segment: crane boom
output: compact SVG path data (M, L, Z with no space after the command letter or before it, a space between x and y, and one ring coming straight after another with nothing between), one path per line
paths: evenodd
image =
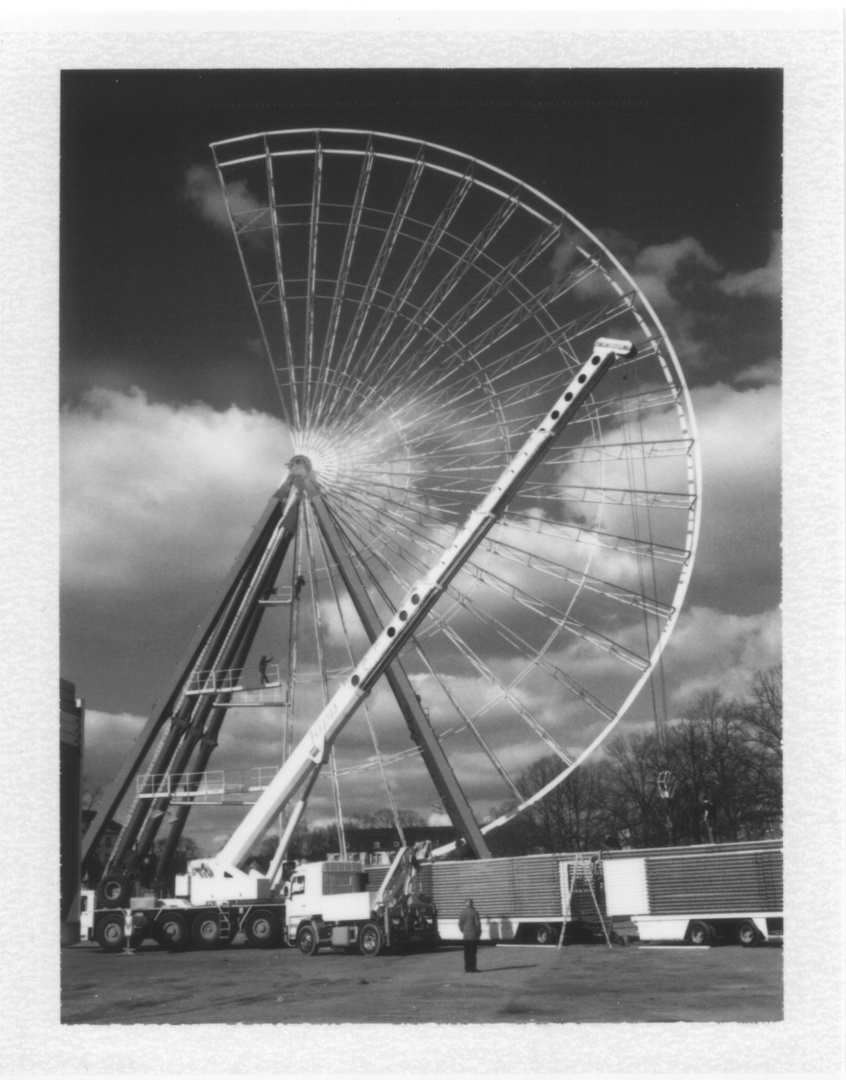
M393 659L397 656L444 591L498 519L525 478L570 421L618 356L632 356L636 351L631 342L599 338L591 355L530 435L431 570L409 590L394 615L343 684L339 688L215 859L193 860L188 870L220 878L237 868L280 811L323 764L335 740Z

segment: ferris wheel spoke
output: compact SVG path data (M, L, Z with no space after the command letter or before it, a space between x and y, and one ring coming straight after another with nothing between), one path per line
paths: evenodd
M319 378L326 383L329 372L333 372L334 378L333 386L337 387L347 379L349 372L348 365L339 365L336 373L333 364L336 343L342 311L350 280L352 263L360 228L364 204L374 163L372 138L369 138L364 152L348 223L335 286L333 292ZM318 424L323 418L326 411L330 411L335 399L332 393L327 393L315 415L315 420Z
M343 366L348 366L351 362L363 332L364 325L370 313L376 294L380 287L385 269L396 244L410 204L414 196L423 173L423 158L418 155L399 200L384 234L379 252L374 262L361 300L357 308L349 334L345 343L341 362ZM363 360L362 375L366 376L372 357Z
M280 230L274 186L274 180L271 160L265 138L264 143L265 166L269 197L268 203L272 228L273 248L276 280L274 285L263 301L277 304L282 327L282 338L287 369L291 377L291 401L293 408L293 422L298 426L300 422L300 404L296 383L293 378L294 356L290 315L287 302L286 283L280 239ZM265 323L259 314L259 323L261 327L266 351L272 358L273 352L265 331ZM253 299L257 314L259 301L253 289ZM285 395L280 393L284 408L286 404ZM243 248L241 247L242 265L245 265Z
M612 715L608 707L559 667L548 660L520 636L493 614L484 611L452 583L445 588L446 594L520 653L529 658L555 679L602 716ZM426 568L425 564L407 549L402 548L394 540L384 540L383 548L394 551L415 574ZM613 643L606 641L599 647L637 667L649 667L647 663ZM405 592L413 583L413 575L400 575L394 566L391 571ZM589 640L596 645L601 641L600 635L593 635ZM387 569L389 564L378 552L377 557ZM362 540L353 533L353 539ZM438 611L436 607L430 615Z
M691 556L687 549L659 543L653 540L648 542L623 535L576 523L553 521L510 508L502 518L511 526L524 532L537 533L559 540L569 540L576 543L597 546L610 551L616 551L643 559L664 561L677 565L686 565Z
M485 739L478 724L463 707L457 696L453 692L446 681L437 671L428 658L425 651L419 641L415 640L413 644L414 651L421 661L429 677L434 681L449 703L460 722L459 726L440 734L440 740L443 744L450 736L461 730L470 730L477 744L500 777L513 794L519 796L519 791L514 781L492 748Z
M314 331L315 280L318 254L318 240L320 225L321 187L323 168L323 154L319 131L316 136L313 169L311 212L309 227L306 298L305 309L305 380L306 396L305 407L306 415L311 415L312 410L311 391L315 348Z
M366 703L363 712L372 744L381 779L394 819L396 827L401 831L401 826L394 793L385 770L385 763L380 747L377 732ZM348 667L351 671L356 662L351 645L351 635L334 579L331 575L327 575L333 610L341 627L343 647ZM317 527L309 504L306 503L308 518L307 527L312 544L316 541L320 546L324 565L331 563L331 558L326 548L322 535ZM338 767L333 753L333 775L337 784L342 771ZM338 816L339 828L342 824L342 817ZM336 800L340 809L340 794Z
M397 315L410 300L411 294L447 234L449 226L472 187L472 165L469 165L451 193L447 202L410 264L396 291L391 298L364 352L371 360L379 354ZM383 371L383 376L389 372L391 365L388 361Z

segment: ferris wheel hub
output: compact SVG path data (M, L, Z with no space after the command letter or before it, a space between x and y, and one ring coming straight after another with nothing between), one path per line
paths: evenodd
M294 476L306 477L312 473L312 464L310 459L304 455L295 455L287 464L289 475Z

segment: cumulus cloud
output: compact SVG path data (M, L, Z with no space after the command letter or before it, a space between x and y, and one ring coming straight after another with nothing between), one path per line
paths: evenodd
M283 476L291 450L283 423L267 415L233 408L218 413L201 402L183 407L153 402L137 389L128 394L95 388L76 407L64 409L61 419L62 538L63 581L67 587L167 587L223 572L245 538L245 522L253 521Z
M777 359L770 359L759 364L754 364L740 372L734 380L736 385L741 388L750 385L763 385L780 386L782 379L781 362Z
M747 271L727 273L717 284L718 289L728 296L740 298L759 297L767 299L777 299L781 297L782 283L782 241L780 232L773 232L772 237L772 245L769 260L765 266Z
M781 394L778 386L768 385L740 392L723 384L694 391L693 398L699 432L703 471L702 524L696 571L697 595L724 609L750 612L771 607L780 578L781 548Z
M84 722L85 782L89 796L98 791L107 791L130 754L135 740L142 730L146 718L130 713L110 713L94 709L86 709ZM120 820L120 810L115 813Z
M186 171L183 193L187 201L192 204L202 217L216 227L228 233L231 229L229 214L221 185L214 170L204 165L194 165ZM229 206L233 214L250 214L254 224L261 223L266 224L269 220L269 212L249 190L245 181L236 181L227 185L227 192Z
M728 268L712 255L698 239L688 236L668 243L641 247L615 230L599 229L596 235L617 257L649 300L665 327L684 366L697 374L707 369L717 370L724 377L724 368L731 366L733 377L750 379L749 370L759 368L772 357L755 356L754 351L766 337L768 342L778 331L778 315L771 308L781 295L781 235L773 232L770 255L764 266L741 271ZM769 301L768 314L752 313L742 301ZM595 276L585 280L579 287L584 294L604 286Z
M636 281L656 308L666 311L680 307L683 293L691 289L695 283L706 281L719 273L720 267L716 260L708 254L701 243L692 237L686 237L677 241L661 245L650 245L637 252L632 262L632 271Z
M683 613L666 649L665 664L672 670L674 686L673 707L677 710L681 709L700 693L716 689L727 698L749 694L756 673L781 662L781 616L778 608L747 616L729 614L709 608L696 606Z

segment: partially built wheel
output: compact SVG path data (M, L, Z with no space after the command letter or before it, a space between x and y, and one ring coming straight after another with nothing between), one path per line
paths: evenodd
M359 937L359 949L362 955L369 957L373 957L377 956L384 950L385 944L385 939L384 934L380 926L374 922L368 922L362 927Z
M543 194L497 168L441 146L377 132L321 129L266 132L213 145L214 155L279 402L290 453L307 460L353 569L384 624L412 584L431 568L601 336L632 341L637 353L618 359L433 608L400 659L476 818L507 806L485 828L495 828L555 788L602 743L654 677L651 699L661 708L660 660L688 586L699 527L699 456L689 393L676 355L648 301L601 240ZM349 600L336 559L308 501L301 510L296 549L282 571L271 644L289 672L281 752L287 755L370 644ZM332 790L315 788L309 802L317 818L396 807L396 796L425 819L441 809L437 793L383 680L335 745L328 770ZM538 771L530 794L523 779L529 767Z

